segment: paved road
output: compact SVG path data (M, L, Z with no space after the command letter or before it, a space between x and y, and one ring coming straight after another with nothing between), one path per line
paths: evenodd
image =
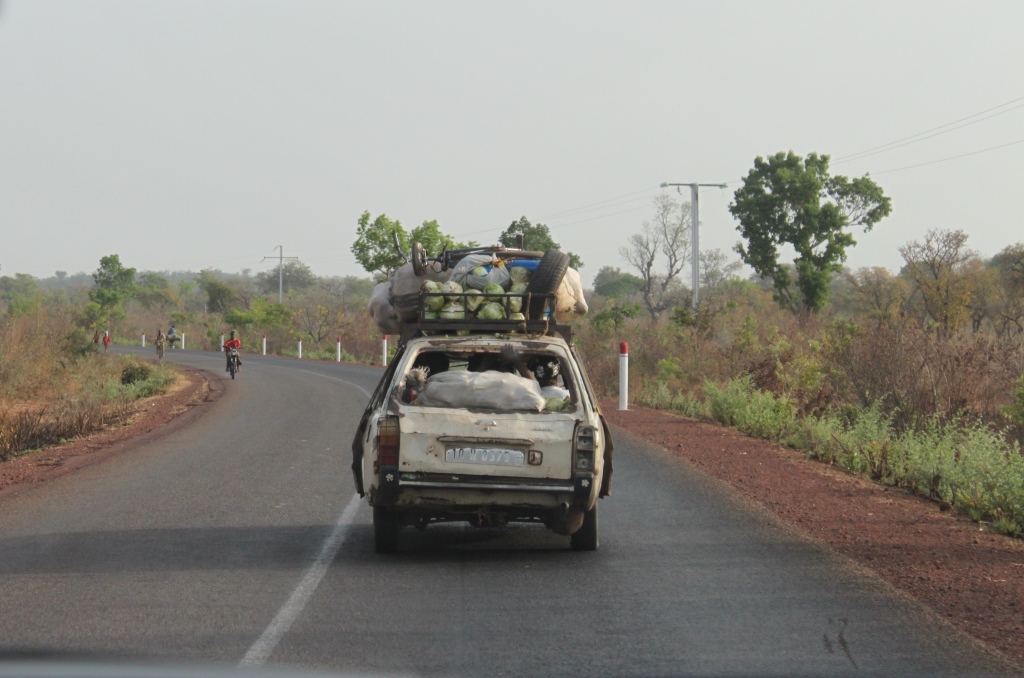
M602 548L596 553L571 553L566 539L531 526L482 531L455 525L403 531L400 554L385 557L373 554L370 510L354 497L348 448L358 416L380 374L378 369L248 356L239 380L227 383L225 396L192 424L93 466L0 501L0 647L97 652L178 661L301 667L392 675L610 675L961 675L1005 672L1004 666L945 625L824 551L791 535L668 455L620 432L617 439L615 495L602 503ZM220 355L174 351L168 359L221 373Z

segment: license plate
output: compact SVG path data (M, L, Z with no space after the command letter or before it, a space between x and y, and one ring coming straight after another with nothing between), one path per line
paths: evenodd
M523 451L494 448L466 448L447 448L445 455L445 461L451 463L477 464L499 466L523 467L525 462L525 455Z

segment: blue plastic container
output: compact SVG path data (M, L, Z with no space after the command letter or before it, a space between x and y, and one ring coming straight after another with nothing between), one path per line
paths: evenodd
M508 267L521 267L531 271L535 271L540 263L540 259L523 259L521 260L510 260L507 264Z

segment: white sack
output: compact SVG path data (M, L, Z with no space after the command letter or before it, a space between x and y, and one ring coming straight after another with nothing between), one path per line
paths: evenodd
M401 320L398 313L391 303L389 297L390 282L383 282L375 286L368 304L369 313L373 318L382 334L401 334Z
M477 254L479 255L466 255L452 270L450 280L458 283L465 289L471 289L482 290L490 284L497 284L506 290L511 286L511 276L506 267L502 266L492 265L496 261L492 255ZM474 268L491 264L491 268L485 276L476 276L472 274Z
M542 412L546 404L538 383L515 374L494 371L474 372L456 370L439 373L428 378L422 391L415 401L416 405L432 407L472 408Z
M576 269L568 268L556 292L556 316L559 323L567 323L586 314L589 309L587 303L584 298L582 282L580 275Z
M391 286L391 304L398 315L400 321L412 322L417 319L419 293L424 282L428 280L440 283L445 282L450 278L451 270L437 272L432 268L432 264L428 262L424 275L416 276L411 262L400 267L393 272L389 279Z

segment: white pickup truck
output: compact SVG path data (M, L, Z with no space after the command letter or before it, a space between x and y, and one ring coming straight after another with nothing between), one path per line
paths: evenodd
M405 340L383 376L362 417L353 444L353 467L357 489L372 504L376 552L395 552L402 526L426 527L434 521L465 521L476 527L501 526L509 522L537 522L568 538L572 550L598 549L598 499L610 493L613 444L591 386L571 340L569 328L534 323L519 333L484 332L457 337L455 331L424 336L419 332ZM532 365L543 379L532 381L507 363L511 351L523 365Z

